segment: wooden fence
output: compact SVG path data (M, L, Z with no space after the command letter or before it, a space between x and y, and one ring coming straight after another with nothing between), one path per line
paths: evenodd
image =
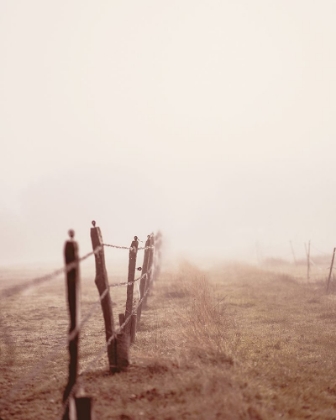
M99 351L94 359L81 374L82 376L106 351L109 371L112 375L126 370L130 363L130 346L134 343L141 317L142 311L146 306L148 297L154 282L158 277L160 270L162 237L160 232L148 235L144 247L139 247L139 241L137 236L134 237L129 247L104 243L101 230L93 220L90 232L92 247L92 251L81 258L78 254L78 247L73 229L69 231L69 239L65 242L64 251L64 267L44 276L32 279L4 290L0 294L0 299L7 298L19 293L29 288L34 287L51 280L62 273L66 274L66 288L69 316L69 330L67 338L67 344L69 355L68 380L63 394L62 409L60 416L63 420L92 420L92 399L78 383L78 377L80 333L82 328L97 308L97 304L83 319L80 319L80 282L80 263L91 256L95 256L95 281L99 298L97 302L101 307L105 326L105 339L106 345ZM128 268L127 281L109 285L104 250L109 247L128 250ZM119 328L116 325L112 307L113 305L110 289L119 286L127 286L125 312L118 314ZM34 376L34 369L16 388L13 394L18 393L29 379ZM144 250L143 262L141 267L137 267L138 250ZM134 288L138 284L138 298L135 297ZM135 271L141 271L141 275L135 279ZM38 371L43 367L43 362L38 365Z

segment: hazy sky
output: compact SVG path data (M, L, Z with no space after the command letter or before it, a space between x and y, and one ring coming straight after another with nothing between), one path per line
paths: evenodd
M59 260L68 228L75 228L82 253L90 250L89 230L91 220L96 219L107 242L129 245L134 234L144 239L147 233L161 228L171 249L203 255L255 257L256 241L265 255L287 255L291 239L299 254L303 252L303 243L309 239L320 249L327 252L336 244L335 145L336 85L336 2L332 0L172 0L168 1L38 0L0 0L0 264L24 260Z

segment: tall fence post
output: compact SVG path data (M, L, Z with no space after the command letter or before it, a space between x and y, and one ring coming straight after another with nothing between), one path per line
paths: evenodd
M136 317L133 316L134 298L134 283L136 266L136 262L138 246L138 239L136 235L131 244L129 254L128 276L127 295L125 315L125 319L129 319L125 327L125 332L130 339L133 344L135 337L136 321Z
M70 240L66 241L64 249L64 256L66 271L67 299L70 318L70 322L68 340L68 344L70 360L69 361L69 374L68 381L63 396L64 411L63 416L63 420L69 420L70 412L70 405L74 406L74 396L78 370L78 354L80 311L80 281L78 255L78 246L74 239L75 232L73 230L69 230Z
M333 250L333 252L330 268L329 275L327 281L327 285L326 290L328 294L329 292L330 284L332 272L333 271L334 261L336 249L335 247Z
M112 373L116 371L117 361L116 339L112 338L115 333L113 314L112 307L112 302L110 294L107 273L105 263L105 259L102 234L100 228L96 226L96 222L92 221L93 228L92 226L90 233L93 251L95 252L95 260L96 272L95 283L97 287L101 301L102 310L104 319L106 340L108 344L107 351L109 366Z
M147 280L148 274L147 276L148 266L149 251L150 241L150 237L148 234L145 244L144 256L141 275L140 286L140 301L142 301L139 305L138 307L137 314L137 321L138 327L140 322L142 311L143 303L142 299L143 300L147 286Z

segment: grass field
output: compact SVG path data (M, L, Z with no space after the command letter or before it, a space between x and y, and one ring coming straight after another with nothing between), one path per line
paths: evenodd
M104 328L100 307L92 316L82 331L80 345L80 371L90 366L80 380L87 393L93 397L96 419L278 419L336 419L336 382L335 373L336 353L336 295L325 295L325 283L316 279L310 283L299 278L296 270L274 268L262 269L246 265L224 264L203 271L188 263L182 263L178 269L164 269L148 301L148 309L144 311L136 342L131 351L132 364L127 372L112 376L108 374L106 353L91 366L90 363L104 346ZM23 294L1 302L0 332L1 336L0 416L2 420L61 419L61 399L66 382L68 354L64 343L68 326L68 317L65 301L64 280L60 278ZM87 275L83 269L82 278L82 315L91 310L98 297L91 273ZM115 319L123 311L126 297L126 288L114 288L113 293ZM23 280L23 273L7 271L1 273L1 288ZM112 281L125 280L117 276Z

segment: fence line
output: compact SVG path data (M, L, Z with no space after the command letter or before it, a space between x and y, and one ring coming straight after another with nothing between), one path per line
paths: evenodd
M115 245L103 243L103 246L114 248L119 249L123 249L128 250L132 249L130 247L122 246Z
M318 264L314 262L314 261L310 256L310 261L314 266L315 267L320 270L327 270L330 268L328 267L323 267L322 269L321 265Z
M99 349L99 353L96 356L86 367L79 375L79 378L83 376L87 372L91 369L104 354L106 350L113 340L117 338L117 337L124 329L132 317L132 313L124 322L114 333L106 343ZM69 404L69 400L73 397L79 384L75 383L70 392L68 397L63 403L61 410L59 411L58 418L63 419L65 412L66 408ZM148 287L145 294L142 298L138 303L135 310L136 310L143 301L149 292L150 290Z
M105 297L107 293L107 288L104 293L100 297L97 301L92 304L93 308L89 311L80 323L79 328L75 330L69 335L67 339L63 339L53 347L55 348L44 358L43 362L38 362L30 371L27 375L29 379L37 374L41 369L43 367L48 363L48 359L52 357L58 355L59 351L55 353L55 350L58 349L60 350L65 347L72 338L79 332L80 332L83 327L95 312L99 309L99 305L104 297ZM109 287L127 286L131 283L123 282L122 283L110 284ZM134 280L135 282L139 281L147 276L147 273ZM12 389L10 393L13 397L17 392ZM28 382L24 380L25 384ZM22 380L18 381L21 382Z
M103 289L105 296L101 298L101 303L105 326L106 343L96 356L82 372L79 376L77 373L78 365L78 344L79 332L75 331L75 326L70 335L74 341L69 341L70 364L69 365L69 379L63 395L62 420L68 420L70 413L70 406L74 404L75 399L78 404L82 399L76 399L79 382L78 378L83 376L84 373L100 359L106 348L109 365L109 369L111 373L120 372L126 369L130 363L128 354L130 344L135 340L136 322L138 318L138 310L146 300L153 282L154 263L158 262L154 257L154 234L148 236L144 258L144 265L142 269L143 273L137 280L146 280L144 293L142 293L140 288L140 299L134 307L133 298L133 293L135 280L134 275L136 268L136 260L138 245L138 239L136 235L128 249L129 251L128 282L121 285L127 285L127 297L125 314L119 314L119 318L120 328L114 329L114 322L111 298L109 294L110 285L108 284L105 263L105 256L103 250L96 255L96 277L95 282L101 297ZM91 239L93 248L100 244L104 245L100 228L93 222L93 228L91 228ZM70 314L76 312L76 304L69 301ZM77 322L75 318L71 318L72 325ZM91 404L91 400L88 396L89 404ZM73 275L76 277L76 271ZM72 344L73 350L70 349Z
M61 339L42 360L36 364L21 378L11 388L8 395L7 408L13 398L29 382L31 378L36 377L49 362L60 353L65 346L73 344L74 340L78 341L79 333L91 317L97 310L109 293L109 289L122 286L133 287L135 283L146 281L146 289L142 296L139 288L139 295L138 304L132 306L132 311L124 320L108 339L102 348L99 349L94 358L79 375L80 378L99 360L106 349L110 346L113 341L118 340L120 335L124 335L127 327L134 319L138 310L147 298L153 281L154 265L154 234L148 236L145 247L127 247L103 243L99 246L95 246L93 250L82 257L78 257L76 253L73 260L67 258L65 266L48 274L31 279L20 284L6 289L0 292L0 299L5 299L13 296L29 288L36 287L62 274L66 274L69 280L71 273L75 273L81 262L94 255L99 264L104 263L104 257L101 261L101 253L105 247L109 247L128 250L130 257L134 252L136 257L137 250L143 250L152 255L150 267L146 267L146 271L139 277L131 281L107 284L104 292L99 294L99 299L93 303L83 319L69 332L67 339ZM71 387L70 391L63 403L62 410L62 415L64 419L69 419L69 399L72 398L77 386L77 379ZM70 241L66 242L66 248L69 244L77 250L77 243L73 241L74 232L69 230ZM70 359L72 358L70 349ZM139 238L134 237L135 241ZM140 266L137 270L141 270Z
M37 286L47 281L49 281L61 274L67 273L72 270L76 266L76 262L68 264L64 267L56 270L46 275L34 278L18 285L13 286L9 288L3 290L0 294L0 299L10 297L25 290L26 289ZM82 257L78 259L78 262L82 262L91 256L97 254L102 248L98 249L98 248L93 251L86 254Z
M121 333L130 320L132 314L130 314L114 333L112 337L109 340L109 341L104 344L99 351L99 353L89 364L80 374L80 376L81 376L89 370L103 355L107 347L112 341L114 339L118 336L117 335ZM134 309L135 312L144 300L148 293L149 293L150 290L149 287L146 291L144 296L140 299L138 303Z
M36 287L45 282L49 281L62 274L65 274L70 271L76 266L76 262L73 262L48 274L31 279L23 283L5 289L0 292L0 299L7 298L24 291L29 288ZM96 254L103 249L104 246L120 249L132 250L128 247L107 244L103 244L103 246L98 246L95 250L88 253L78 259L78 262L82 262L91 256ZM126 282L111 284L110 287L126 286L129 284ZM141 247L137 250L143 250L152 249L155 247ZM140 277L134 281L138 281L142 278Z
M152 257L151 264L142 275L132 281L123 282L108 284L106 289L100 295L98 300L91 305L85 316L73 330L68 334L67 339L61 339L52 347L51 351L45 356L22 377L13 385L8 394L8 399L3 401L3 407L8 407L13 399L25 386L31 379L36 377L54 357L58 355L68 343L68 346L76 337L99 307L108 294L110 288L126 286L132 286L136 283L146 280L146 290L141 297L139 288L139 296L138 303L133 307L131 312L116 330L105 344L95 352L95 356L80 373L79 376L82 380L84 374L100 359L103 354L113 341L117 339L121 334L125 333L126 326L130 323L132 318L146 299L149 293L152 283L154 271L154 258ZM127 250L136 254L137 250L143 250L146 252L154 251L155 247L154 243L149 245L147 239L146 246L138 248L115 245L103 243L92 251L79 258L78 255L72 262L66 263L64 267L51 272L45 275L33 278L20 284L10 287L0 292L0 299L4 299L9 298L29 288L36 287L62 274L68 274L80 266L78 264L94 255L99 259L99 256L104 247L108 247ZM69 405L69 400L73 395L78 382L75 382L69 394L63 404L62 411L63 418L68 418L64 410ZM70 238L69 242L73 241L74 232L69 230ZM153 234L147 236L154 238Z
M113 283L109 284L109 286L110 288L122 286L128 286L134 284L136 282L140 281L147 276L147 273L145 273L145 274L141 276L134 280L134 282L127 282Z

